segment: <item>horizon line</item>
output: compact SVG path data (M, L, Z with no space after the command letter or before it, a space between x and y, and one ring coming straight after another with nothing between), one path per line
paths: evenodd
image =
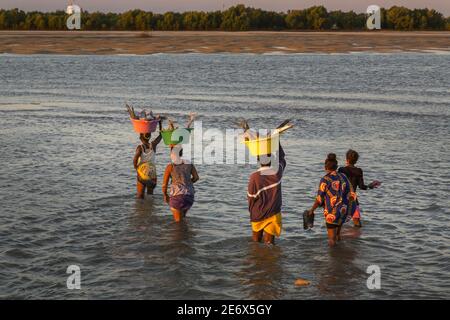
M239 6L239 4L233 5L226 8L214 10L183 10L177 11L173 10L165 11L157 11L147 10L139 8L132 8L124 10L111 11L89 10L85 10L80 6L81 10L88 13L97 13L95 12L106 14L122 14L128 12L137 10L149 13L149 12L157 14L175 13L202 12L208 13L215 12L224 12L234 7ZM348 11L341 9L337 9L329 10L325 5L319 5L300 8L293 8L279 11L275 10L265 9L258 7L244 5L245 8L249 8L257 10L261 10L267 12L271 12L287 14L290 11L299 11L304 10L315 7L323 7L329 12L334 12L339 11L347 13L349 12L353 12L357 14L368 14L365 12L360 12L353 10ZM18 7L4 8L0 7L0 11L3 10L7 11L16 9L23 12L28 13L34 12L45 13L53 13L61 11L65 11L65 9L47 10L30 10L22 9ZM394 7L401 7L405 8L409 10L433 10L443 15L443 17L450 18L450 15L448 16L444 13L436 9L427 7L417 8L412 8L404 6L393 5L389 7L380 7L380 9L388 10Z

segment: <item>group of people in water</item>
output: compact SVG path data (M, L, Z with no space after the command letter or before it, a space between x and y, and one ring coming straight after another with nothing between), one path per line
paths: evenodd
M313 217L318 207L323 207L324 217L327 230L329 246L334 246L341 238L341 227L346 222L352 220L355 227L361 227L361 211L356 191L358 187L362 190L377 188L382 183L375 180L368 185L364 184L363 169L356 167L359 155L355 150L349 150L346 154L346 165L339 168L336 154L332 153L328 154L324 164L325 174L320 180L316 198L312 206L305 214L309 217ZM261 155L257 157L260 168L250 176L247 193L251 224L253 241L275 244L275 237L280 237L282 225L282 195L281 182L286 165L285 153L280 143L277 154ZM168 204L176 222L180 222L185 216L194 203L195 196L194 183L200 179L194 164L182 158L183 150L181 145L170 145L170 152L171 162L166 166L162 186L164 201ZM143 199L146 193L149 195L153 193L157 183L155 164L155 157L157 145L162 141L161 132L152 142L150 133L140 134L141 144L137 147L133 162L134 167L137 171L137 197ZM138 172L141 166L153 169L147 170L145 178ZM277 157L278 162L278 169L272 166L273 157ZM159 126L160 132L162 127L160 119Z

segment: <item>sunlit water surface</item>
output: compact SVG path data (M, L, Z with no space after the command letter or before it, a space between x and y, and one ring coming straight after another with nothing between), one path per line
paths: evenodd
M162 55L145 56L0 56L0 298L141 299L163 298L220 299L333 299L450 298L449 241L449 185L450 56L425 54L291 55ZM292 118L296 127L282 136L288 163L283 182L283 232L275 247L252 244L246 196L246 186L254 165L196 164L201 180L196 186L196 201L185 223L176 225L161 197L160 185L163 171L169 160L167 148L161 144L157 151L159 185L155 195L143 201L135 200L135 175L131 161L138 141L125 112L125 101L137 106L147 105L184 123L187 112L196 111L205 128L234 129L238 119L245 116L254 128L272 128L287 118ZM359 231L348 225L344 230L344 241L331 251L327 246L326 231L319 214L316 228L307 232L302 229L301 213L312 204L319 180L323 174L323 160L328 152L336 152L342 164L348 147L358 150L367 181L375 178L384 182L380 189L360 193L364 227ZM66 268L73 264L81 266L81 290L66 289ZM369 290L366 284L370 264L381 267L381 290ZM299 278L311 280L309 287L295 287L294 282Z

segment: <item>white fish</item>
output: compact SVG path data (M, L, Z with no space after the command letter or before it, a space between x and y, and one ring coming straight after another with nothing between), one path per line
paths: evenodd
M239 122L239 125L244 131L243 137L245 141L257 139L258 138L258 134L252 130L251 130L247 121L247 120L244 119Z
M196 114L194 113L190 113L189 116L188 121L186 127L186 128L190 128L190 127L194 121L196 116Z
M176 129L175 124L176 122L169 118L168 121L168 130L174 130Z

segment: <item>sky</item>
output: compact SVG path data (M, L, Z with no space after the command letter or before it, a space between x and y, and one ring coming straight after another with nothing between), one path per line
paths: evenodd
M339 9L345 11L365 12L368 6L374 4L387 8L396 5L402 5L412 9L415 8L433 8L447 16L450 16L450 0L370 0L302 0L240 0L236 1L232 0L125 0L74 0L74 3L80 6L83 10L109 12L122 12L131 9L141 9L155 12L201 10L205 11L220 10L240 3L257 8L278 11L286 11L289 9L300 9L316 5L323 5L330 10L334 10ZM64 10L67 6L68 0L0 0L0 8L5 9L18 8L27 11L33 10L46 11Z

